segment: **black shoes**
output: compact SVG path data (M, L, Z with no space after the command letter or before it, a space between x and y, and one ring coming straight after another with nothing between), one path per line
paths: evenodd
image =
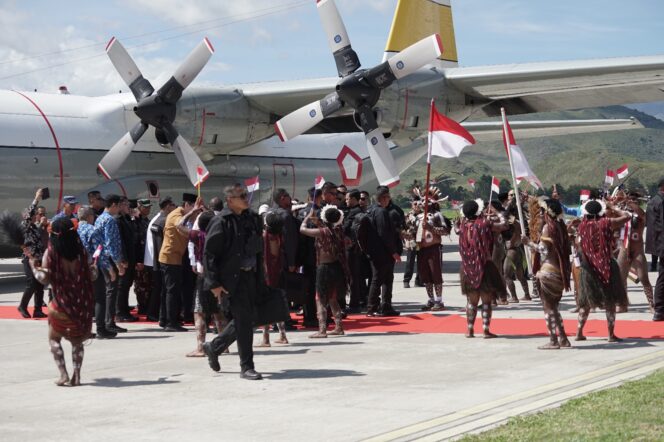
M403 287L406 288L410 288L410 285L408 281L404 281L403 283Z
M652 321L657 322L659 322L664 321L664 315L661 315L655 314L653 317Z
M35 309L32 316L34 318L47 318L47 315L40 309Z
M164 331L171 332L187 332L188 330L186 328L176 324L177 325L169 325L164 328Z
M110 331L106 329L99 329L98 327L96 334L96 339L111 339L116 337L117 333Z
M220 365L218 357L213 351L209 342L203 343L203 350L208 359L208 363L211 369L216 372L220 372Z
M380 312L378 316L387 317L395 317L400 316L401 312L400 312L396 310L391 307L387 308L385 308Z
M378 317L382 315L375 311L368 311L366 315L366 317Z
M25 307L19 306L17 309L21 315L22 317L26 319L31 318L31 316L30 314Z
M240 374L240 377L244 379L251 380L262 380L263 378L261 374L257 372L253 369L248 369Z
M111 325L106 327L107 330L111 332L118 333L126 333L128 329L120 327L115 324L113 324Z
M119 322L135 322L139 320L139 318L132 315L123 315L119 316L116 316L116 321Z

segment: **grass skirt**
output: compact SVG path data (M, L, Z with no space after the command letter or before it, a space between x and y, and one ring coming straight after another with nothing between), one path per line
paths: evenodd
M342 265L338 260L332 263L319 264L316 270L316 291L322 299L326 299L333 294L338 297L345 296L346 286L345 274Z
M586 308L604 308L608 305L610 306L621 305L628 306L628 300L625 288L621 280L619 267L615 259L612 259L610 264L611 270L609 282L607 286L603 285L586 260L582 258L581 262L578 293L579 297L579 306Z
M507 297L507 290L503 279L493 261L487 261L485 264L484 273L479 287L475 288L470 285L466 279L462 268L460 272L460 282L462 293L467 295L472 292L482 292L493 293L499 298Z

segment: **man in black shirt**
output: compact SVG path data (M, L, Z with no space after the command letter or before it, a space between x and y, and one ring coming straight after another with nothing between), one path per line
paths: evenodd
M260 217L249 209L246 189L239 184L224 188L226 206L208 225L204 254L204 265L205 289L210 290L219 299L226 298L233 319L213 341L204 344L203 348L207 356L210 367L215 371L220 371L218 357L236 338L240 357L241 377L250 380L259 380L263 378L254 368L252 343L253 333L254 307L258 290L264 285L262 227Z

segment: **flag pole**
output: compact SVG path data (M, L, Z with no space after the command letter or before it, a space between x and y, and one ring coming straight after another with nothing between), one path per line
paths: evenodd
M490 196L488 202L489 206L491 205L493 190L493 181L494 177L492 176L490 184Z
M512 179L514 192L519 218L519 222L521 229L521 234L525 236L525 227L523 213L520 200L518 185L516 180L513 162L511 152L509 136L507 132L506 116L504 108L501 108L501 113L503 124L503 134L506 146ZM529 274L532 275L532 266L529 253L525 253Z
M431 134L433 127L434 98L431 100L430 115L429 133L428 140L427 168L425 187L425 192L424 211L423 222L427 222L429 193L428 191L430 179L431 161L432 136Z

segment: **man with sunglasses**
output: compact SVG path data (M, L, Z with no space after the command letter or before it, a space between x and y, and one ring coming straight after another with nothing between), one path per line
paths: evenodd
M249 209L246 189L238 183L224 189L226 207L208 224L204 253L204 288L211 291L221 301L224 296L233 319L215 339L202 345L210 366L215 372L220 370L218 356L237 339L241 370L240 375L243 379L254 380L262 380L262 375L254 370L253 347L252 349L254 308L258 286L264 283L262 229L261 218Z

